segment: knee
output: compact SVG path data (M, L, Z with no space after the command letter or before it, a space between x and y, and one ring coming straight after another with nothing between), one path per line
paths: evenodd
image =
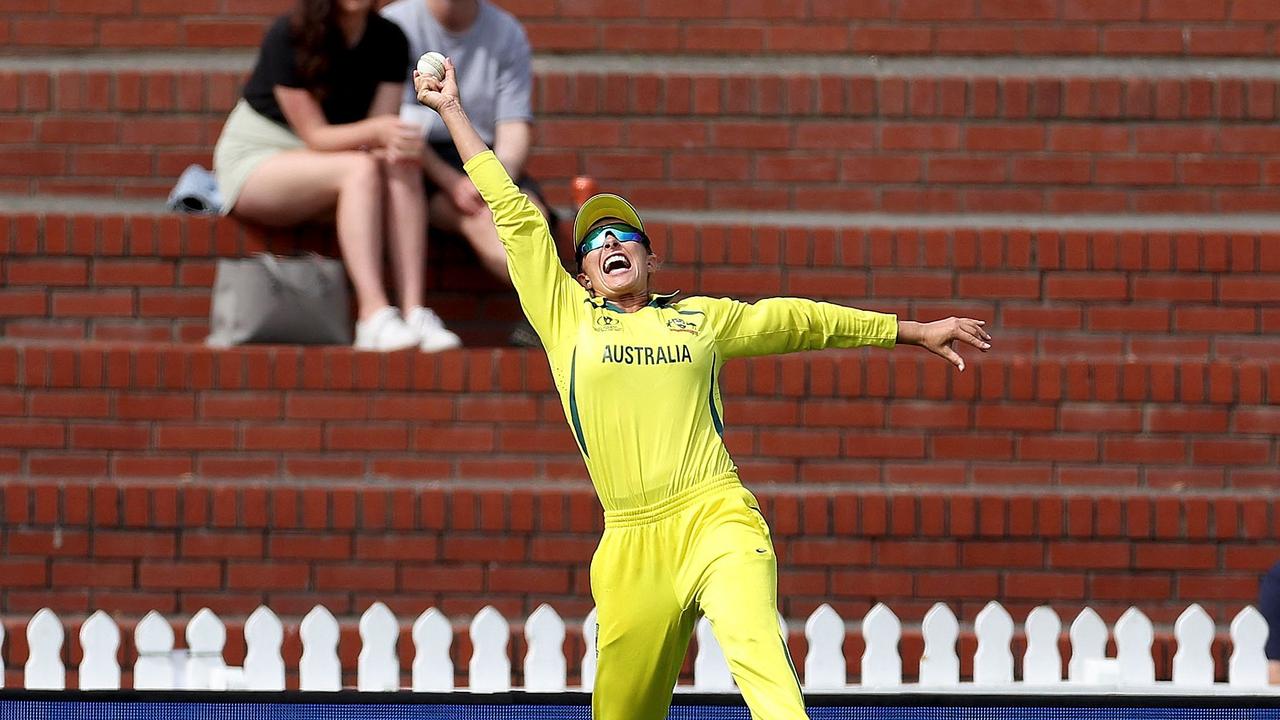
M380 189L382 182L382 161L374 155L367 153L353 153L345 153L344 162L343 183L344 187L351 187L373 190Z
M466 219L463 227L464 233L475 247L491 255L505 257L505 253L489 210L485 208Z
M382 166L390 184L423 193L423 182L422 169L418 164L410 162L383 162Z
M475 240L498 242L498 238L492 215L489 209L486 205L475 213L464 218L462 222L466 233Z

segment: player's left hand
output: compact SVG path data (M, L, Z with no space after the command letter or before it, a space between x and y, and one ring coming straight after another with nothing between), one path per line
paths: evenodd
M455 69L450 59L446 58L444 63L445 67L445 75L443 80L438 80L434 76L422 75L415 69L413 73L413 81L417 98L419 102L439 112L443 106L451 102L460 102Z
M899 342L919 345L946 359L963 372L965 368L964 359L954 350L954 344L957 340L969 344L986 353L991 347L992 338L983 328L985 321L968 318L949 317L945 319L927 323L919 323L904 321L899 323Z

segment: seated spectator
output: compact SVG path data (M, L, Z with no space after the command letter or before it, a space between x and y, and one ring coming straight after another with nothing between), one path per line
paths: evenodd
M426 220L421 168L422 140L413 126L400 122L397 112L411 63L407 42L397 27L374 12L374 0L299 0L292 12L276 20L267 31L242 99L229 116L215 149L214 167L225 200L224 211L250 222L272 226L290 226L336 215L337 239L357 300L356 348L389 352L415 345L430 352L461 345L433 311L423 306ZM390 302L383 278L384 232L403 314Z
M1259 600L1259 609L1268 622L1269 633L1265 648L1265 652L1268 662L1269 683L1280 684L1280 563L1276 563L1262 579Z
M431 50L447 56L461 69L462 94L473 124L508 172L529 195L544 216L552 218L538 186L525 172L532 138L532 87L531 48L521 24L510 14L485 0L396 0L382 9L383 15L397 24L409 41L411 57L416 58ZM466 238L489 273L510 284L504 251L487 207L462 168L462 162L440 117L418 103L412 81L405 83L400 117L411 120L422 128L427 142L423 155L431 227ZM515 344L537 344L537 338L525 322L511 337Z

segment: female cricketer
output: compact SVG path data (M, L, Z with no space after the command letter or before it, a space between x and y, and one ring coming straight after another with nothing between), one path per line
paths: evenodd
M759 720L799 720L806 717L800 686L777 621L776 566L769 530L753 495L744 488L722 441L723 411L717 380L724 362L733 358L834 347L920 345L965 368L951 345L957 340L987 351L991 339L980 321L957 317L925 324L897 320L894 316L795 298L773 298L754 303L649 292L655 260L637 210L617 195L596 195L581 206L573 226L579 272L576 279L562 268L545 218L520 191L472 127L458 96L455 69L448 61L443 80L414 73L418 100L440 114L465 162L464 167L487 204L507 254L510 274L524 311L545 348L567 418L604 509L605 531L591 563L591 588L597 608L597 664L593 700L594 720L660 720L665 718L698 613L706 615L753 717Z

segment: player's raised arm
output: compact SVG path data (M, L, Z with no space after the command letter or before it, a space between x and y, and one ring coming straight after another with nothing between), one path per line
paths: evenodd
M444 62L443 77L432 74L425 74L419 70L415 70L413 76L415 90L419 102L437 112L450 132L452 138L464 163L489 149L466 115L459 94L455 68L450 60L446 58Z
M545 346L550 350L572 334L577 313L583 308L584 291L564 269L558 258L553 237L542 213L516 186L502 165L474 128L464 109L459 95L455 69L451 61L445 59L443 78L414 71L414 84L418 100L438 113L449 131L469 176L488 206L507 256L508 270L524 311Z

